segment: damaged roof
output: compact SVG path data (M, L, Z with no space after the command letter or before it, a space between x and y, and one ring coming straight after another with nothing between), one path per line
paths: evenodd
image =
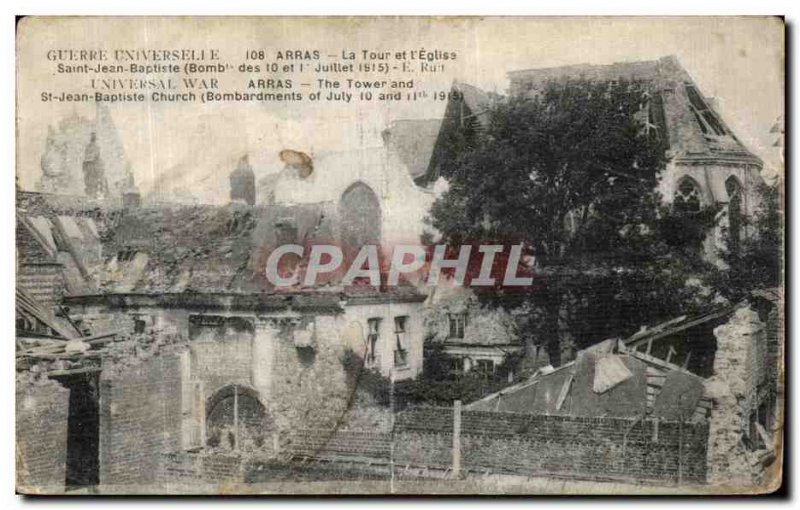
M658 129L666 131L668 144L677 162L686 164L720 162L732 164L748 164L762 167L762 161L745 147L714 109L712 101L704 97L691 77L673 55L656 60L618 63L607 65L576 65L548 68L520 70L508 73L511 84L510 90L512 94L532 95L541 90L547 82L555 80L584 79L595 81L609 81L626 80L645 83L653 94L651 101L654 125Z
M309 204L250 206L235 204L224 206L195 206L139 208L127 210L114 230L103 240L104 265L100 275L100 294L139 295L170 295L200 293L223 294L302 293L310 297L321 292L365 302L376 290L356 285L344 289L340 282L345 270L319 274L315 288L295 287L276 289L267 279L265 273L267 258L280 245L295 244L307 247L320 244L337 244L333 222L335 204L326 203ZM416 290L403 288L381 293L381 299L408 301L424 299ZM303 268L311 251L306 248L304 258L296 267Z
M423 301L425 296L409 286L377 292L371 287L357 284L344 289L340 282L345 270L319 275L317 281L320 285L312 289L301 287L277 289L267 280L265 273L266 260L276 247L287 244L297 244L308 247L317 244L338 244L332 219L336 215L335 204L327 202L285 205L248 206L243 204L215 205L156 205L123 209L102 207L96 215L92 204L71 203L70 197L62 204L48 194L22 193L25 207L17 209L18 235L27 235L33 242L18 243L25 251L36 250L34 264L60 264L68 295L73 297L124 296L165 296L180 301L177 296L203 293L221 296L273 293L303 294L303 299L312 299L320 292L330 294L322 308L332 308L327 301L333 299L336 310L340 299L355 303ZM240 305L264 308L264 303L236 302ZM74 205L69 215L61 205ZM298 262L300 268L307 264L308 248L305 259ZM19 259L25 264L26 255L22 252ZM315 308L313 304L296 306ZM32 285L39 283L31 278Z
M43 294L48 292L34 267L45 265L57 265L62 267L58 272L67 293L82 293L96 290L98 281L98 272L102 265L102 247L97 222L93 216L68 214L64 211L56 211L43 208L35 208L27 210L17 209L17 235L18 257L20 264L17 285L41 300L46 301Z
M705 416L707 401L702 378L671 364L652 359L640 353L627 351L617 340L609 340L579 352L575 360L549 372L540 371L529 380L504 389L469 405L470 410L582 416L642 417L649 416L667 420L687 419Z
M128 210L103 245L106 260L101 289L107 293L137 293L230 292L234 293L261 292L272 289L263 272L268 255L279 245L322 243L332 240L331 224L324 204L304 204L291 206L252 207L239 205L219 206L188 206L168 208L141 208Z
M434 183L440 176L440 164L451 157L449 152L454 149L448 139L450 134L468 125L479 131L488 127L489 121L489 110L493 103L503 98L499 95L482 90L474 86L454 80L452 84L446 107L442 119L438 119L436 124L431 123L425 131L417 136L427 136L431 138L425 142L424 147L430 147L430 152L424 157L425 167L412 174L415 183L420 186L425 187Z
M219 292L209 293L187 292L165 293L123 293L68 296L63 301L68 305L100 305L115 309L147 307L213 310L226 310L251 311L263 313L290 311L322 313L334 314L342 312L342 294L318 291L305 291L289 293L241 293Z
M405 119L392 122L381 134L388 150L396 154L401 162L407 169L413 179L425 173L431 158L441 124L441 119Z
M487 114L488 110L495 100L499 99L500 96L483 90L477 87L458 81L454 81L452 89L460 93L464 104L469 109L471 116L476 118L482 127L488 126L489 118Z
M745 303L741 302L734 305L723 306L704 314L690 317L684 315L651 327L644 327L623 341L628 349L635 349L649 342L672 336L685 330L709 323L716 322L725 319Z

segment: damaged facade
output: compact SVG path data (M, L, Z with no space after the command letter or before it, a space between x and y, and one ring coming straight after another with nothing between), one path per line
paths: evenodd
M29 418L55 435L53 442L39 442L35 426L18 430L19 486L48 492L96 486L112 491L154 482L157 464L163 453L193 450L236 451L281 449L298 427L332 428L345 420L354 389L348 385L342 362L351 350L368 366L395 380L413 378L422 370L422 307L425 296L408 285L384 290L358 284L345 288L338 273L330 274L321 287L274 289L263 273L266 258L275 247L286 244L334 243L350 234L365 235L378 244L382 241L381 207L361 225L364 200L349 198L350 186L340 201L255 206L254 185L246 158L231 173L231 204L224 206L147 206L138 201L113 206L99 196L95 199L22 192L18 194L18 369L19 373L18 426ZM304 271L308 260L291 261L294 271ZM47 399L34 395L51 390Z
M515 363L523 351L522 340L517 318L525 312L512 307L508 310L501 306L493 309L487 306L481 306L473 293L466 289L460 288L450 289L439 287L427 304L425 311L426 341L428 346L439 346L452 363L451 372L455 374L476 370L488 375L493 374L507 362L511 363L508 375L510 380L514 378Z

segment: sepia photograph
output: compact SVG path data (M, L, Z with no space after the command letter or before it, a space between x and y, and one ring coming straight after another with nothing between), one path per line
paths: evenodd
M21 16L16 19L15 214L15 488L22 495L767 495L785 484L785 20L776 16L656 17L396 16L313 17Z

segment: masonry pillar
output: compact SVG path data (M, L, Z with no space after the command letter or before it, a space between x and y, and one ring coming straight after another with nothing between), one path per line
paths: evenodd
M272 386L275 362L275 351L277 338L279 330L277 325L274 320L261 318L256 321L255 333L253 337L252 354L253 352L252 369L252 382L254 387L259 393L264 400L264 404L269 408L269 400L273 397Z
M714 329L717 342L714 364L714 375L706 382L706 391L714 403L709 419L709 432L707 456L707 481L712 484L739 485L752 485L754 481L751 461L752 453L743 445L743 437L748 434L750 411L754 403L756 387L755 372L756 343L763 340L763 325L754 311L748 307L738 308L728 322Z

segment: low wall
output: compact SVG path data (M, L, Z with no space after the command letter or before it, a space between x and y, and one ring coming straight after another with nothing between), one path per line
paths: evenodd
M228 483L241 483L243 479L242 460L239 455L231 454L210 454L186 452L162 454L156 477L156 483L168 491L171 485L189 485L201 483L211 486Z
M533 475L553 475L594 479L619 479L676 483L705 483L708 427L705 423L660 422L619 418L595 418L507 413L464 411L462 415L461 438L461 455L463 468L479 471L506 472ZM452 464L452 442L453 410L448 408L413 408L399 414L395 421L394 463L446 467Z
M286 454L297 457L309 457L333 460L365 459L376 460L384 459L388 462L390 458L392 436L388 433L379 433L359 431L335 431L316 429L304 429L293 432L289 443L286 448Z
M707 423L685 423L617 418L598 418L464 411L462 415L461 449L462 469L472 472L502 473L596 480L618 480L665 484L696 484L706 482ZM412 408L396 415L394 433L379 433L364 431L335 431L311 429L294 431L278 458L262 453L248 453L245 457L211 452L186 452L166 455L159 471L158 481L162 487L193 486L206 490L218 484L249 483L289 480L384 479L395 469L395 474L429 469L440 473L452 467L452 442L453 410L448 408Z

